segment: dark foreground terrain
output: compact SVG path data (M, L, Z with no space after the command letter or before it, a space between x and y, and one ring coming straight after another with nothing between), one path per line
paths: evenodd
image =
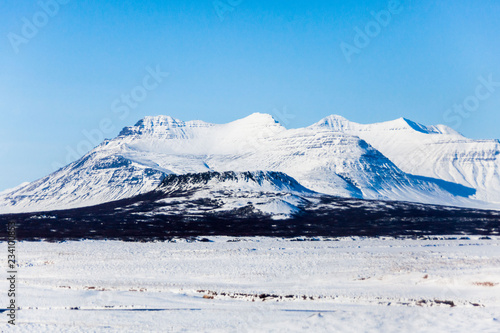
M285 174L274 172L210 172L198 174L172 175L165 178L156 190L134 197L91 207L47 212L4 215L0 215L0 227L2 238L6 240L8 222L14 222L17 226L17 240L45 240L54 241L84 239L109 239L135 241L167 240L176 237L183 238L205 236L269 236L276 237L323 236L327 237L350 236L412 236L416 237L430 235L499 235L500 221L500 211L493 211L399 202L339 198L310 191ZM266 214L263 208L270 205L289 208L286 214ZM255 185L249 190L244 189L248 184Z
M84 239L111 239L133 241L167 240L176 237L192 237L213 235L236 236L271 236L275 237L322 236L334 237L341 236L412 236L416 237L428 235L499 235L500 219L500 212L398 202L371 201L323 196L318 203L303 207L301 212L288 219L274 220L269 216L257 212L250 206L236 210L216 213L210 212L209 205L217 205L216 201L202 199L193 201L191 205L200 205L207 212L200 214L178 214L155 212L167 205L156 202L160 193L154 192L136 197L91 207L40 213L33 213L6 215L0 215L0 227L2 239L6 239L8 222L15 222L17 226L17 240L45 240L54 241Z

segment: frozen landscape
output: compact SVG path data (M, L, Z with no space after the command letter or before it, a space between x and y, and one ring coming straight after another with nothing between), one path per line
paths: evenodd
M34 0L1 2L0 147L0 332L50 333L55 332L227 332L500 333L500 32L500 1L374 1L251 1L235 0L175 1L171 0L109 1Z
M440 237L416 239L372 238L330 238L304 239L210 237L189 242L179 239L168 242L73 241L59 243L37 242L21 242L17 244L19 254L18 321L15 331L28 332L304 332L500 332L500 250L498 237ZM10 331L4 320L0 327L1 331ZM8 283L2 278L0 288L5 291ZM6 252L6 242L0 246Z
M147 117L121 131L115 139L105 141L78 160L41 179L0 193L0 228L16 225L17 252L17 331L32 332L171 332L430 332L500 332L500 232L499 187L500 146L497 140L470 140L444 125L426 127L403 118L390 122L368 125L357 124L333 115L305 128L286 129L270 115L255 114L221 126L200 121L183 121L166 116ZM9 289L8 279L1 279L0 288ZM2 331L13 328L2 323ZM7 242L0 243L7 254Z

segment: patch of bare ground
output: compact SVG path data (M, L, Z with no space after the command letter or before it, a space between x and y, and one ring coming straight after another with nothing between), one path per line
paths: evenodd
M473 284L477 286L489 287L493 287L498 285L498 283L488 282L474 282Z
M321 296L299 295L293 295L259 294L238 293L226 292L219 292L208 290L197 290L197 292L203 294L203 299L222 299L226 298L237 299L244 301L272 301L276 302L293 301L307 301L324 300L346 302L345 298L341 296ZM450 300L428 299L423 299L419 300L415 299L388 299L381 297L376 297L373 299L367 299L355 298L350 301L357 302L362 301L360 302L374 303L387 306L416 306L423 307L446 306L452 307L461 306L485 307L482 304L464 301L458 302Z
M420 300L418 301L417 301L416 305L421 306L427 306L442 305L446 305L451 307L455 307L456 306L454 302L453 301L445 300Z
M109 289L101 288L97 288L94 286L86 286L82 289L86 290L90 290L103 291L109 291Z

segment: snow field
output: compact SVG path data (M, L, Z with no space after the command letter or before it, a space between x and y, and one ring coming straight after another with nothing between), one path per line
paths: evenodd
M302 332L361 332L496 332L500 330L500 238L486 239L471 237L464 239L407 240L362 238L294 241L274 238L240 238L210 237L211 242L170 242L144 243L109 241L89 241L54 243L40 242L21 242L17 244L19 263L18 272L18 324L15 330L27 332L148 332L152 331L219 332ZM0 331L10 330L4 317L0 325ZM7 290L7 281L3 278L0 283L1 290ZM1 243L0 247L6 254L6 243ZM3 305L7 295L1 292Z

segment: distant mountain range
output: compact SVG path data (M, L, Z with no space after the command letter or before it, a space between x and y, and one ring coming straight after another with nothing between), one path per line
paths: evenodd
M340 116L331 116L320 121L317 125L336 131L358 136L386 156L403 171L410 174L444 180L450 182L457 183L476 190L475 199L486 201L500 206L500 140L473 140L465 137L449 127L441 125L427 127L404 118L388 122L368 125L364 125L351 122Z
M0 194L0 213L17 213L69 209L96 205L154 192L160 189L169 196L163 200L176 202L175 211L192 214L213 211L221 212L248 208L279 219L297 214L317 198L327 195L348 198L403 201L465 207L500 209L500 142L496 140L472 140L443 125L427 127L403 118L389 122L367 125L353 123L339 116L330 116L308 127L287 130L268 114L253 114L245 118L226 124L213 124L200 121L183 121L166 116L146 117L133 126L124 128L116 138L107 140L78 160L43 178ZM206 210L192 200L208 200Z

